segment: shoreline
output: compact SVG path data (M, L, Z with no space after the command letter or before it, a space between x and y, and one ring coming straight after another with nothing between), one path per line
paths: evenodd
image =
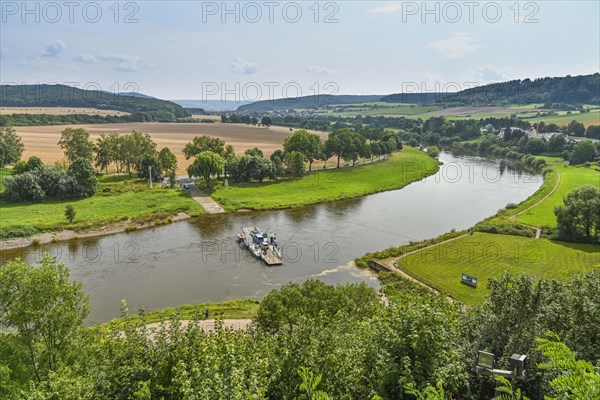
M84 231L65 230L41 233L30 237L19 237L0 240L0 251L12 250L22 248L84 238L100 237L120 233L127 232L132 229L138 230L157 226L155 222L142 224L135 224L130 220L107 225L99 229L83 230ZM171 221L174 222L191 218L191 216L186 213L181 212L171 218ZM34 244L34 239L39 239L39 242Z
M17 237L4 239L0 240L0 251L10 250L76 239L106 236L118 233L126 232L131 229L136 230L150 228L156 226L155 222L140 224L136 224L129 220L109 224L98 229L92 229L77 231L67 229L63 230L39 233L30 237ZM402 186L394 188L383 188L383 189L361 194L339 198L334 198L307 204L295 204L285 207L260 208L256 209L246 208L241 208L236 210L232 210L222 206L223 205L212 197L207 195L213 201L223 207L225 215L258 212L277 211L295 209L323 204L356 199L380 193L390 191L400 190L414 183L433 175L438 172L440 167L443 163L436 159L437 165L433 169L419 178L407 183ZM191 218L191 216L182 211L171 218L172 222ZM201 204L208 216L212 214ZM361 165L358 167L367 167L373 164L367 164ZM196 201L192 196L189 200ZM33 243L37 238L39 242ZM384 161L388 159L377 160Z

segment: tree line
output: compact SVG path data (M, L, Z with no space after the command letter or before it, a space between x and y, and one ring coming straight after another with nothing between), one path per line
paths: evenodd
M261 182L266 178L274 180L280 177L301 177L306 173L306 163L311 172L315 161L323 161L325 165L330 158L335 157L337 169L341 167L341 159L353 165L361 158L372 160L376 157L383 157L402 149L402 139L393 132L388 132L363 126L358 132L348 128L333 130L324 142L320 136L301 129L285 138L283 148L274 151L268 159L259 148L248 149L242 156L235 154L232 146L220 139L207 136L198 136L185 146L183 151L187 159L195 158L187 170L189 176L203 177L209 187L213 177L227 176L236 181L254 181Z
M84 128L67 128L61 132L61 137L58 144L64 151L66 163L57 162L54 166L45 166L38 157L31 157L26 161L19 161L23 150L22 142L13 129L8 127L0 129L0 162L14 164L13 174L5 178L6 198L11 201L39 201L45 199L58 199L88 197L94 194L98 186L95 167L108 173L109 168L114 168L117 173L126 173L130 176L134 173L140 178L159 180L161 176L168 176L170 184L174 186L176 181L177 157L166 147L159 150L149 134L136 131L126 135L120 135L116 133L102 134L95 143L91 141L89 133Z

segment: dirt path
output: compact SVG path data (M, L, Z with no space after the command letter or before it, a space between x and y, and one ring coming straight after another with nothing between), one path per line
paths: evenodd
M231 329L240 330L246 329L247 327L251 325L252 321L251 319L223 319L223 328L227 328ZM167 322L160 322L149 324L145 327L149 329L147 337L152 341L156 335L156 332L163 326L168 327L170 322L166 321ZM206 332L211 332L215 330L215 324L216 320L212 319L206 320L198 321L198 325ZM182 328L185 328L193 321L189 320L181 320L180 324Z
M398 265L397 261L408 256L428 249L437 246L468 236L470 234L464 234L429 246L409 252L400 256L400 257L377 261L386 266L396 273L397 273L407 280L417 284L429 290L434 293L438 294L442 293L440 291L400 269L397 265ZM447 299L452 303L456 302L456 300L450 296L446 295Z
M510 219L514 219L535 207L544 201L549 197L556 191L559 186L561 179L561 177L558 171L556 171L557 175L557 181L554 188L543 198L529 207L522 211L510 217Z

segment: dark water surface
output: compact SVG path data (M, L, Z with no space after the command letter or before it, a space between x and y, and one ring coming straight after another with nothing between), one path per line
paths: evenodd
M27 248L1 253L2 261L21 256L32 262L38 260L42 251L49 251L70 267L72 278L82 282L91 299L90 322L105 321L118 316L121 299L126 299L131 310L144 305L148 310L207 301L221 301L239 297L261 298L271 290L291 281L298 282L315 277L329 283L365 282L377 288L379 283L370 272L356 269L349 262L364 253L417 240L435 237L453 229L464 229L491 215L510 202L518 203L534 193L543 182L540 176L515 173L501 168L499 163L475 157L459 157L443 152L439 159L445 163L437 174L399 190L381 193L354 200L336 202L290 210L205 216L161 227L91 239L81 239L45 246L41 249ZM235 242L235 236L242 226L256 226L277 233L280 242L284 244L285 264L279 267L268 267L253 258Z

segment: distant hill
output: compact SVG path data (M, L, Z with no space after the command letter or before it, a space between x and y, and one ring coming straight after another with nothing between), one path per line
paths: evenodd
M313 95L309 96L260 101L238 107L237 112L255 112L278 111L297 109L318 109L327 105L344 104L354 104L379 101L382 96L378 95Z
M64 85L0 85L0 106L11 107L79 107L117 110L134 114L135 120L148 121L168 121L191 116L182 106L169 101L162 100L139 94L117 94L95 90L84 90Z
M577 104L600 104L600 73L590 75L572 76L517 80L486 85L464 90L456 93L436 94L435 103L442 103L446 105L467 106L499 106L513 104L548 103ZM382 98L382 102L403 103L405 94L393 94Z
M381 97L379 101L384 102L394 103L415 104L431 104L436 102L442 98L446 94L442 93L400 93L396 94L393 94Z
M195 100L170 100L173 102L182 106L186 108L200 108L204 109L207 113L214 112L231 111L235 111L238 107L244 105L252 103L248 101L219 100Z
M118 94L122 96L127 96L134 97L152 99L156 99L156 98L151 96L136 92L124 92Z
M191 114L194 115L204 115L206 114L206 110L202 108L195 108L188 107L184 108Z

